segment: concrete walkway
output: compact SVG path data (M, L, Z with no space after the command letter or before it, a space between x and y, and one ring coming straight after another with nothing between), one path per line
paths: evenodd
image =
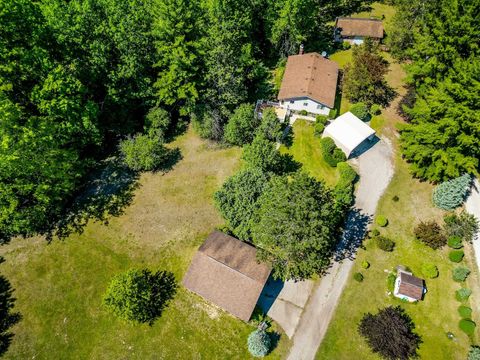
M322 278L305 307L293 338L293 343L288 360L313 360L327 330L343 290L346 284L352 267L356 249L364 237L368 225L375 212L378 201L388 185L393 175L392 147L388 140L382 140L350 163L358 168L360 179L357 189L355 207L348 215L343 236L338 247L335 261L327 274Z
M471 193L467 199L465 205L467 212L473 215L480 221L480 182L477 178L473 183L472 189ZM473 245L477 266L480 272L480 230L473 242Z

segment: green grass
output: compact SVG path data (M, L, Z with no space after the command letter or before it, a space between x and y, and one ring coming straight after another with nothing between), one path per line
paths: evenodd
M336 168L333 168L324 161L320 148L320 138L315 136L314 135L314 123L306 120L297 120L293 125L293 144L288 148L284 145L281 146L280 151L282 153L288 153L292 155L294 159L303 165L303 169L318 180L323 180L330 185L335 185L338 179Z
M180 282L196 250L211 230L222 222L212 203L212 194L239 166L240 149L236 148L221 149L201 140L190 131L178 139L174 145L181 147L183 158L170 173L162 174L146 174L142 176L134 201L120 217L110 219L109 224L89 223L82 235L73 235L63 241L55 241L49 245L42 239L18 239L0 248L0 252L7 260L0 266L0 270L11 282L17 299L15 308L24 318L11 329L15 335L5 359L195 359L245 359L250 357L246 346L247 336L255 328L227 314L180 287L176 296L153 326L128 324L107 313L101 304L102 296L113 275L133 267L171 270ZM289 341L282 335L278 346L268 358L274 359L281 358L286 353Z

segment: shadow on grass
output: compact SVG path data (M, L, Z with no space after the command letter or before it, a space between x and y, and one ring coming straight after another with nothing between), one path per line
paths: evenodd
M8 330L22 319L20 313L12 313L11 311L14 306L15 300L13 297L13 290L9 281L2 275L0 275L0 356L2 356L8 349L10 345L13 338L13 334Z

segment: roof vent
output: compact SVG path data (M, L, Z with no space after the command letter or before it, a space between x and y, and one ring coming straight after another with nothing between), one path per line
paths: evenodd
M326 58L327 57L327 53L328 52L324 51L321 53L322 57Z

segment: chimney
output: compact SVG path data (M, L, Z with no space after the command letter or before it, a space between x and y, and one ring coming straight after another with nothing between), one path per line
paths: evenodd
M299 55L303 55L304 53L304 45L302 44L300 44L299 53Z

